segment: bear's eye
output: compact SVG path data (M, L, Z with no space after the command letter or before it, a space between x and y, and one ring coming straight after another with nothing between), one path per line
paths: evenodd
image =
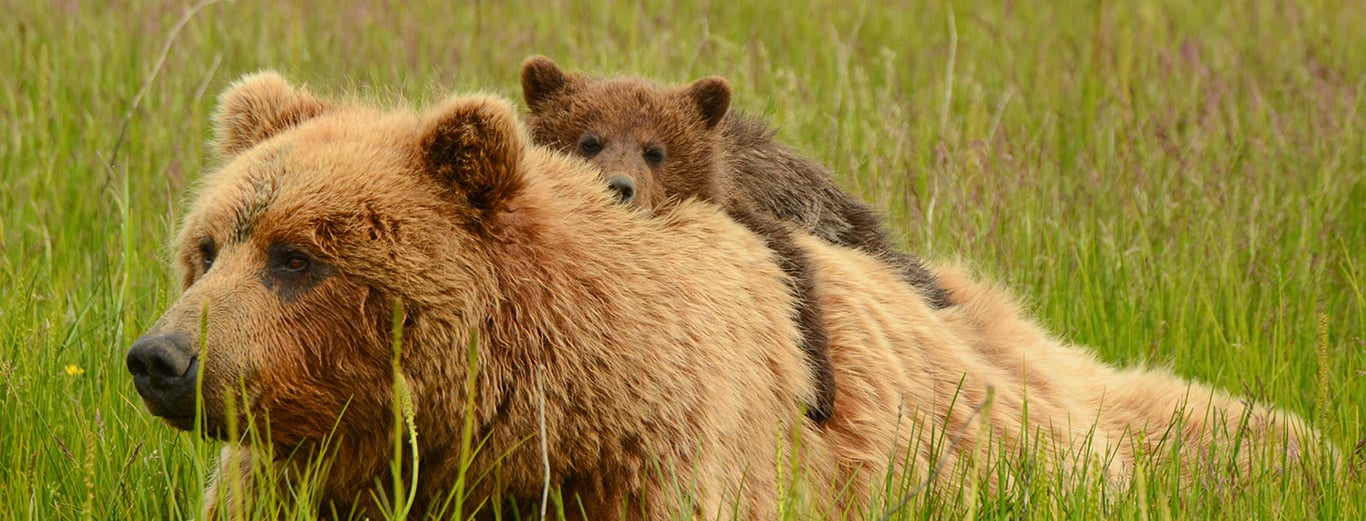
M309 259L301 256L294 256L286 260L283 268L288 271L295 272L301 271L307 268L309 264Z
M579 153L585 157L593 157L602 151L603 147L602 143L599 137L592 133L585 133L580 138L577 145Z
M271 249L270 258L270 267L277 277L286 279L297 278L307 272L313 264L312 258L306 253L293 247L282 246Z
M217 252L217 248L215 243L211 237L203 237L199 244L199 250L203 271L207 272L212 266L216 258Z
M658 145L651 144L646 146L643 150L642 155L646 162L653 166L657 166L665 160L666 156L664 149Z
M317 258L302 247L290 244L281 243L270 246L266 252L267 260L262 278L262 282L267 288L278 292L279 296L286 300L298 298L329 277L333 272L333 268L324 261Z

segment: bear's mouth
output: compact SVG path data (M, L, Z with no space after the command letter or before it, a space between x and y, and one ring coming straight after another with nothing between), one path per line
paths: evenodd
M163 421L170 426L178 430L190 432L195 431L197 426L201 430L208 432L210 423L205 417L200 419L199 425L196 425L196 417L193 415L178 415L176 416L159 416Z
M178 430L192 433L196 433L204 439L218 441L232 441L236 438L231 436L229 430L222 423L204 417L197 427L195 417L162 417L163 421L172 427Z
M197 433L205 439L221 441L229 441L233 438L224 422L205 411L200 411L200 415L190 414L157 415L169 426L180 431Z
M230 417L219 411L209 403L205 407L190 414L158 415L166 424L175 429L200 436L203 439L224 442L238 442L268 434L279 434L268 430L260 431L252 424L262 420L240 410L235 417Z
M188 417L161 417L170 426L179 430L188 431L193 431L195 426L195 418L192 416Z

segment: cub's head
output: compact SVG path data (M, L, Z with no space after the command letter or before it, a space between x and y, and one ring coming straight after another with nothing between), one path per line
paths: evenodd
M521 165L528 141L515 119L515 109L505 101L487 97L456 98L424 113L378 110L320 99L269 72L240 79L221 96L216 118L216 145L223 165L206 176L175 240L175 258L182 275L182 296L127 353L127 367L148 409L177 428L191 429L197 417L196 389L200 389L205 434L228 438L230 425L268 420L271 440L281 445L320 439L335 429L341 435L387 434L392 384L392 332L396 322L403 328L403 367L416 396L427 396L418 388L442 385L463 373L459 352L466 331L493 291L486 242L499 235L507 202L522 189Z
M523 94L530 111L529 126L537 143L585 158L599 168L604 179L622 201L644 208L654 208L672 201L695 197L717 202L721 194L718 152L719 125L728 112L731 90L726 80L715 77L703 78L683 87L671 88L632 78L597 79L565 72L547 57L535 56L525 61L520 72Z

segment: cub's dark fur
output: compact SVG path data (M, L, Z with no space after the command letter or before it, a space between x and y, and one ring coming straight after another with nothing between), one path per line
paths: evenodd
M833 243L861 249L898 268L936 310L950 305L948 297L929 271L916 257L895 251L877 213L835 184L829 170L773 139L773 132L762 122L729 112L731 89L725 80L711 76L682 87L669 87L634 78L594 78L565 72L548 58L536 56L524 62L521 73L524 97L531 111L529 120L532 136L538 143L581 156L596 164L622 201L655 210L688 198L699 198L720 205L733 219L763 237L789 275L797 301L794 315L804 336L802 344L819 387L817 403L808 405L808 416L821 424L832 414L836 392L828 348L828 339L814 293L813 281L805 252L795 245L792 234L797 231L811 233Z

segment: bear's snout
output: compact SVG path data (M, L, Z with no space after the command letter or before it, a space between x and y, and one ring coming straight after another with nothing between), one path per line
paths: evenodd
M127 367L134 380L135 387L152 413L170 421L178 427L187 428L178 424L173 420L193 420L195 413L195 386L198 370L198 357L191 350L191 343L185 335L179 334L145 335L135 342L127 354L126 361Z
M613 175L607 178L608 187L614 192L619 202L625 204L629 204L635 199L635 184L629 177L622 175Z

